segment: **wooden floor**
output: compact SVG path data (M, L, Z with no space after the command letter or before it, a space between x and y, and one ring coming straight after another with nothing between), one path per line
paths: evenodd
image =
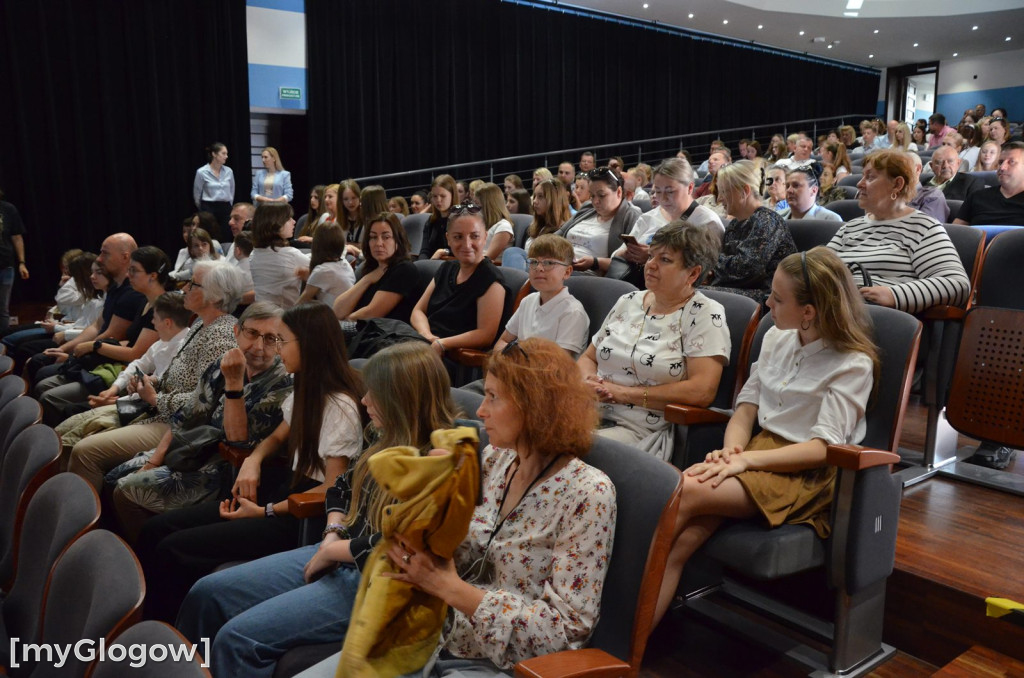
M905 489L902 502L895 571L888 583L884 640L899 650L897 656L870 674L879 678L900 678L939 675L946 676L1024 676L1024 629L1001 620L985 618L984 597L996 596L1024 602L1024 498L941 477L936 477ZM653 678L685 677L702 678L770 678L806 675L806 668L722 629L711 627L683 613L667 617L651 637L641 675ZM912 401L900 445L919 451L924 445L925 408ZM1008 473L1024 474L1024 460L1018 459L1007 469ZM961 446L974 442L961 437Z

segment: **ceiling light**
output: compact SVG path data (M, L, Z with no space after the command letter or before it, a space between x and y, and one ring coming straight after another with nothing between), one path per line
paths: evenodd
M729 23L729 21L730 20L727 19L723 20L723 22L724 25Z
M958 55L957 51L956 53L955 51L952 55L953 57L957 57Z
M915 48L919 46L919 43L913 43L913 47L915 47Z
M689 13L687 17L691 19L694 18L694 14L693 13Z
M869 54L869 59L873 59L874 58L874 54Z
M874 29L873 33L876 34L880 33L879 32L879 29Z
M1011 41L1011 37L1009 36L1008 35L1005 39L1005 41Z
M758 24L760 25L757 26L758 30L762 30L763 29L763 25Z
M805 34L805 31L799 31L799 35L802 36Z
M860 14L856 11L844 11L843 14L846 17L858 17L859 15Z
M864 0L848 0L846 8L848 10L857 10L861 9Z
M973 25L975 26L972 26L972 30L978 30L979 27L977 25Z
M649 8L649 4L648 3L644 3L643 6L644 9L648 9Z
M827 49L832 49L834 45L830 44L828 46L827 44Z

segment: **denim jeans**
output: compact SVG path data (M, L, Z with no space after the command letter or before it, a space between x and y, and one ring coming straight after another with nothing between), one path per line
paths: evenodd
M522 248L516 247L508 247L502 254L502 267L513 268L526 271L528 272L528 267L526 263L527 255L526 251Z
M266 557L208 575L194 585L182 604L176 624L183 634L195 643L204 636L212 639L210 670L216 678L239 676L271 678L278 659L290 649L302 645L343 641L360 581L361 574L353 565L345 565L311 584L304 584L303 568L317 550L318 544Z
M0 270L0 333L8 329L10 320L9 307L11 295L15 277L15 269L10 267Z

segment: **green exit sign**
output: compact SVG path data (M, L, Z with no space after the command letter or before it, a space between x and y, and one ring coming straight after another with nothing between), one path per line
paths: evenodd
M301 88L281 87L279 89L279 100L301 100Z

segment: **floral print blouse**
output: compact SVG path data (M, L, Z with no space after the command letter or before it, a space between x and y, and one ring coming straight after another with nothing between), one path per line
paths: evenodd
M518 661L557 651L580 648L586 643L597 621L605 576L609 565L616 520L615 488L606 474L575 458L555 474L534 486L502 524L497 517L509 470L516 457L515 451L487 446L480 455L484 480L482 504L475 511L468 535L454 557L462 578L486 590L486 595L471 618L455 610L453 621L445 636L445 648L457 657L486 658L502 669L509 669Z

